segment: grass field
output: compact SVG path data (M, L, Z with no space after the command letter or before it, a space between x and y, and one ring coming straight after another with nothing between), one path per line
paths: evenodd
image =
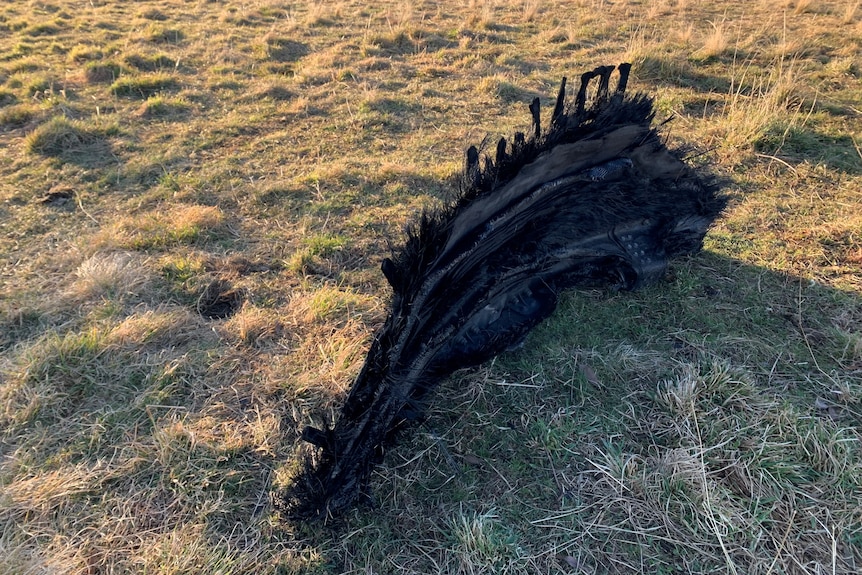
M851 0L740 0L708 4L686 0L499 0L370 2L6 0L0 11L0 574L605 573L855 574L862 571L862 6ZM289 484L304 450L297 432L333 417L385 312L389 292L378 265L418 210L448 200L467 145L529 127L527 104L536 95L551 103L561 77L623 60L634 64L630 88L654 94L669 142L698 149L694 159L728 180L733 203L696 257L674 262L664 283L636 293L576 292L565 295L556 314L530 335L524 348L452 377L437 393L427 424L404 435L372 477L373 501L352 511L339 525L292 524L276 514L270 499Z

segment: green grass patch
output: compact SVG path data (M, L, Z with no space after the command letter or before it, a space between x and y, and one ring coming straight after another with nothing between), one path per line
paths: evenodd
M303 246L292 255L287 262L287 268L298 273L307 273L325 266L325 261L341 253L349 245L349 241L346 237L329 234L323 234L304 238L302 242Z
M101 241L108 245L112 244L120 247L138 250L163 249L172 246L203 242L216 237L223 229L224 213L216 207L193 205L175 208L165 213L159 211L132 218L125 218L114 225L111 229L104 232Z
M862 169L862 156L855 148L855 143L852 137L847 134L832 135L803 127L790 125L792 126L771 126L765 132L754 144L756 150L772 155L789 158L798 161L804 160L827 164L830 169L853 173L859 173Z
M359 295L347 290L332 288L323 288L314 292L307 300L307 319L311 321L322 321L353 312L360 312L369 306L367 301Z
M83 409L88 414L95 410L121 407L145 381L147 370L142 366L138 369L129 363L130 357L111 351L108 332L93 328L79 333L49 334L40 342L31 347L26 357L28 363L26 377L17 382L13 381L4 387L6 406L15 405L15 411L7 414L8 419L4 424L20 425L39 421L45 424L52 424Z
M155 95L148 98L136 112L142 117L153 119L178 119L187 113L191 107L189 103L179 98L169 98L162 95Z

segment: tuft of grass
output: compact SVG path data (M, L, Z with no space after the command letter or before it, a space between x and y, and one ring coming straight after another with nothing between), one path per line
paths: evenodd
M725 53L728 49L730 45L730 41L727 36L726 23L723 21L719 22L710 22L712 30L706 37L702 47L692 55L697 61L707 61L715 58Z
M482 30L494 30L496 25L495 12L495 4L490 0L472 0L468 3L471 9L470 14L466 22L467 27L476 28Z
M302 239L303 247L296 251L289 259L286 264L288 269L297 273L313 273L325 266L331 267L324 262L343 252L349 245L349 239L343 236L330 234L321 234Z
M138 14L139 17L150 20L157 21L166 21L170 19L167 14L157 8L148 8L146 9L142 9Z
M283 83L273 83L262 86L260 89L253 93L252 98L257 99L269 99L275 101L288 101L293 100L297 97L296 93Z
M124 56L123 61L130 66L145 72L156 72L176 68L177 62L170 57L164 54L155 54L147 55L136 53L131 53Z
M150 119L177 119L187 113L191 107L189 103L182 99L178 98L169 98L162 95L155 95L149 97L136 111L139 116Z
M251 305L245 305L240 311L232 316L222 327L222 333L229 339L245 346L256 347L262 347L278 340L283 334L285 327L281 314L271 309L262 308Z
M720 146L729 151L751 150L770 133L781 132L777 139L782 140L795 128L804 126L806 119L798 93L799 89L795 68L792 63L779 62L768 75L751 77L757 73L749 68L743 68L738 76L734 76L723 114L716 128L721 131Z
M118 96L141 99L146 99L161 92L173 90L179 87L179 83L176 78L168 74L156 72L154 73L136 76L125 76L118 79L111 84L110 89L111 93Z
M859 1L854 3L850 3L846 6L841 18L841 23L845 25L852 23L856 19L856 14L860 5Z
M792 15L798 15L804 14L814 10L814 4L813 0L795 0L793 3L793 8Z
M347 390L347 382L355 378L362 364L366 351L366 345L370 335L366 327L356 318L349 318L339 327L325 326L305 326L304 336L294 348L295 362L291 362L296 372L292 373L288 384L295 392L308 395L325 408L333 408L339 396ZM304 314L306 307L298 302L296 306L292 306L296 313Z
M7 72L11 74L15 74L23 72L34 72L43 69L43 66L36 60L31 57L23 58L19 56L13 60L13 64L7 68Z
M25 31L26 35L33 37L50 36L54 36L60 33L63 27L59 24L55 23L42 23L38 24L35 24L29 27Z
M143 374L133 369L122 371L119 358L106 353L106 332L95 328L76 333L59 334L53 332L28 349L26 356L27 368L25 377L4 387L4 425L29 423L39 419L47 423L55 422L60 418L68 416L84 405L93 405L106 400L113 395L109 389L99 386L106 377L115 377L122 373L120 380L134 385Z
M510 103L516 101L523 101L527 99L528 93L519 88L503 77L498 75L483 78L479 83L477 89L505 103Z
M302 322L307 323L334 321L339 322L346 320L353 316L363 314L375 308L374 303L366 297L356 293L352 290L341 289L330 286L325 286L309 294L294 297L291 301L291 310Z
M523 4L522 8L524 21L531 22L537 20L542 13L542 3L538 0L526 0Z
M113 83L120 76L122 69L118 64L110 62L104 62L95 61L86 63L84 67L84 76L87 81L93 83Z
M159 347L168 341L178 343L191 341L197 338L204 338L208 337L200 332L207 328L188 310L171 306L163 306L156 309L150 309L143 311L137 311L125 317L111 329L107 336L107 341L110 345L129 350L139 349L146 347L151 349Z
M34 106L30 104L20 104L18 105L12 105L0 109L0 128L18 128L26 125L32 121L38 114L38 109Z
M56 157L71 156L78 154L86 154L93 145L103 142L103 136L80 121L67 119L61 116L56 116L35 129L26 139L26 148L30 153Z
M178 28L153 23L145 29L142 33L145 39L150 42L158 44L163 44L168 43L175 44L180 42L185 39L185 33Z
M146 290L151 277L143 261L138 255L127 252L97 252L81 264L75 271L75 279L66 292L69 297L78 300L88 300L96 298L110 298L137 294Z
M293 62L309 54L309 49L307 45L292 39L269 34L262 39L264 43L262 53L263 58L277 62Z
M29 96L37 98L49 95L54 92L55 80L52 76L45 74L32 75L24 86L27 94Z
M67 53L67 61L80 64L85 62L99 60L104 57L104 52L96 46L85 44L75 44Z
M308 6L302 23L311 27L329 27L333 26L343 17L343 13L345 8L341 2L326 3L312 4Z
M503 525L499 516L493 510L481 513L473 512L468 513L460 512L452 521L452 533L455 543L453 551L463 565L470 566L470 570L476 572L502 572L523 569L526 565L514 530Z
M166 255L161 258L159 266L162 274L170 281L181 285L205 273L207 268L205 259L199 255L187 255Z

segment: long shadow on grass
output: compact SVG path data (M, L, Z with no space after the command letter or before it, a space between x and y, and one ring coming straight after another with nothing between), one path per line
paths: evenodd
M334 169L302 183L278 183L265 185L255 193L256 202L267 207L276 207L291 213L319 216L347 216L353 213L358 214L369 210L402 205L408 200L415 199L423 192L443 201L451 200L454 192L437 178L430 177L412 172L399 172L389 175L380 173L369 175L367 168L357 167L346 169Z
M774 127L761 137L755 146L758 151L785 158L792 163L805 159L827 166L831 170L853 175L862 173L862 160L852 137L847 134L831 135L807 126L784 128Z
M510 382L527 382L538 372L563 360L559 353L602 352L621 346L663 356L670 364L717 360L749 371L774 391L813 410L831 377L862 380L862 296L788 274L777 273L705 251L695 257L672 263L665 281L637 292L619 292L571 290L563 294L556 313L532 332L521 349L498 356L493 365L462 371L441 387L432 400L430 410L447 412L451 394L462 394L461 384L479 373L493 372ZM503 419L519 417L520 413L547 401L547 397L504 384L481 391L483 403L475 409L486 414L502 414ZM592 374L577 377L584 386L570 398L601 414L608 414L607 403L618 404L642 385L640 381L605 384L590 392ZM841 413L862 426L850 410ZM493 441L494 431L488 431L486 441ZM486 435L483 428L476 435ZM601 370L596 364L590 370Z
M691 89L698 92L711 94L716 93L726 94L731 90L731 82L725 77L697 72L698 65L683 59L648 55L643 57L637 68L639 78L654 78L670 85Z
M633 557L645 546L660 545L669 564L694 569L685 543L650 538L649 529L663 530L665 526L648 524L644 536L626 536L641 527L621 522L604 531L601 512L592 517L589 510L602 509L611 493L597 494L594 486L606 476L596 471L607 466L608 481L625 491L627 456L649 468L649 458L676 452L675 438L648 432L657 413L655 397L663 381L672 381L690 368L710 371L720 364L748 380L737 389L729 385L724 396L709 399L701 419L703 437L718 436L730 410L776 410L754 417L738 438L739 446L715 446L710 477L721 477L725 456L736 454L752 466L778 478L779 484L804 492L834 481L842 484L851 498L860 481L805 454L809 447L774 445L758 460L756 443L746 447L748 441L778 433L771 425L803 426L815 435L827 429L837 437L858 436L862 430L859 405L862 400L862 298L859 293L843 291L800 277L775 272L705 251L695 257L672 263L665 281L639 292L573 291L563 295L557 312L530 334L523 349L503 354L490 364L457 373L434 394L427 422L405 433L371 482L373 504L360 507L337 526L302 528L330 564L345 567L358 548L370 564L419 563L427 546L414 543L434 541L435 551L425 568L434 569L437 561L488 560L459 550L459 522L466 518L468 528L487 512L487 536L500 537L495 559L510 565L547 547L566 549L590 531L608 539L594 542L596 551L633 538ZM838 541L839 565L858 560L860 534L849 530ZM641 505L640 494L622 491L617 505L607 507L608 521L625 521L626 505ZM776 506L765 493L739 494L743 505ZM841 493L836 489L834 498L822 503L844 519ZM741 567L746 561L742 534L731 551ZM702 559L702 569L722 568L722 560ZM862 464L852 450L846 452L848 469ZM603 456L623 462L616 479L613 462L593 458ZM558 514L565 518L535 527L543 518ZM350 544L343 543L340 535L350 532ZM777 494L783 505L793 495ZM581 515L564 515L580 505ZM667 481L682 481L674 470ZM667 510L673 520L687 520ZM772 529L772 520L764 520L765 529ZM623 543L613 553L624 553Z

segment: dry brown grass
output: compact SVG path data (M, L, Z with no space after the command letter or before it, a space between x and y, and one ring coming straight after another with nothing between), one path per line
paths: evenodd
M151 279L151 273L140 254L128 252L98 252L79 265L74 274L75 278L66 293L73 299L86 300L113 295L119 296L138 293L146 288Z
M846 25L851 23L855 20L856 16L860 3L856 2L854 3L852 2L847 4L842 15L841 23Z
M858 1L632 2L533 0L334 2L33 2L0 6L0 574L193 573L857 573L862 570L860 416L862 410L861 154ZM404 435L372 477L372 502L350 513L339 528L294 524L276 515L269 499L289 483L308 448L297 439L302 426L332 420L384 315L389 290L378 269L388 243L420 209L447 200L466 145L528 127L527 103L538 94L550 105L561 76L626 58L635 64L630 88L654 94L665 134L727 180L735 201L696 259L675 262L662 286L634 294L578 293L563 296L558 314L532 334L524 348L450 378L433 402L427 422ZM235 296L225 316L205 315L201 299L211 291Z
M694 54L705 60L716 57L723 54L731 45L731 41L728 37L727 23L723 20L718 22L710 22L711 30L704 39L702 48Z
M124 217L109 227L104 228L93 242L97 246L115 246L132 249L153 248L186 243L194 243L207 234L223 230L224 214L218 207L197 205L185 206L180 205L166 210L160 209L134 216Z

